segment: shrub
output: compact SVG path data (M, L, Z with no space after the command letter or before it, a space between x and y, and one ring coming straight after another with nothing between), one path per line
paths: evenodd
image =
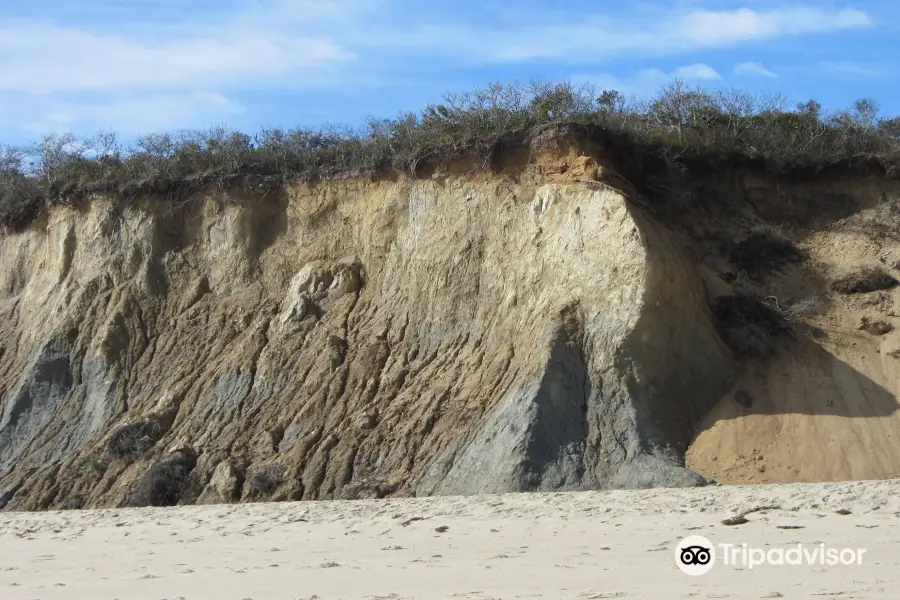
M79 494L72 494L65 497L59 505L58 508L61 510L79 510L83 508L85 503L85 500L83 496Z
M712 308L718 323L720 333L723 339L736 355L751 358L764 359L773 356L784 342L794 338L790 322L777 311L757 297L743 294L719 297Z
M46 204L77 201L96 193L112 193L127 197L155 193L170 199L184 198L204 187L226 188L241 182L277 186L287 181L304 181L398 170L414 175L426 164L465 155L473 159L475 167L487 167L498 150L560 125L578 126L627 153L624 160L640 167L653 164L676 170L744 161L773 170L805 169L888 161L900 151L897 118L877 119L877 105L861 99L849 110L828 114L813 100L788 110L781 96L759 97L737 91L712 91L691 87L678 80L647 100L626 100L615 89L599 92L588 86L534 82L526 86L493 84L469 93L445 96L444 101L392 119L372 119L363 130L334 128L283 130L266 128L253 137L219 127L207 131L147 135L124 149L113 134L102 134L86 140L69 135L47 136L26 150L7 148L0 153L0 225L24 228Z
M113 457L119 459L130 459L137 458L155 445L162 435L162 428L158 420L151 418L145 418L121 425L107 440L107 451Z
M873 320L866 316L862 316L859 330L864 331L872 335L879 336L885 335L894 330L893 325L887 322L879 320Z
M801 316L812 314L820 311L825 305L821 298L813 296L798 299L794 300L780 301L774 296L768 296L760 300L763 304L775 312L785 321L792 324L797 322Z
M196 465L196 453L190 449L179 449L169 454L152 465L143 475L138 482L132 495L131 504L135 506L175 506L180 499L190 473Z
M759 279L771 274L779 272L789 264L797 262L802 259L802 253L790 240L766 230L755 232L733 246L730 255L730 261L738 270L746 272L749 277Z
M835 280L832 284L832 289L837 292L844 294L857 294L889 289L897 285L898 281L880 266L873 266L859 268L844 275Z
M35 179L26 177L23 168L24 154L21 150L5 146L0 146L0 223L12 228L19 229L32 222L39 212L43 202L42 194L38 183Z
M252 489L262 494L270 494L275 491L282 481L283 475L281 467L273 464L255 465L249 468L247 474L246 481Z
M85 456L81 463L80 467L82 471L93 475L99 475L104 473L107 467L107 465L104 460L95 454L90 454Z

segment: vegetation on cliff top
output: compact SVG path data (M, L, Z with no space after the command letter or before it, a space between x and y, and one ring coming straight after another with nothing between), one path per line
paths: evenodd
M682 169L705 165L751 163L773 171L820 168L863 158L889 166L900 152L900 118L879 118L877 106L870 100L858 100L851 109L826 114L813 99L789 109L783 96L758 97L741 91L710 91L675 81L649 99L628 100L616 91L603 91L561 83L535 83L525 86L492 85L466 94L445 96L444 102L389 120L371 119L363 130L337 129L263 130L254 137L220 127L209 131L147 135L124 146L113 133L102 133L87 140L70 135L48 136L27 148L0 146L0 225L14 229L28 226L45 207L58 203L74 203L95 193L112 193L127 198L150 193L178 200L209 186L227 187L243 181L276 185L291 181L313 180L400 170L414 175L425 164L467 154L486 168L499 149L520 143L551 126L577 125L657 167Z

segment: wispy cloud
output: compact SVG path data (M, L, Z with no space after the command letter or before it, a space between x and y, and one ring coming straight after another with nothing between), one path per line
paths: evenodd
M238 0L240 9L209 14L188 13L188 20L145 24L121 16L118 22L95 21L90 27L63 26L46 20L0 20L0 99L7 108L0 117L0 126L6 128L17 122L20 131L39 132L109 128L125 133L192 127L231 119L246 112L242 105L228 96L235 90L321 81L357 58L355 53L329 34L355 10L372 4L369 0L281 0L256 2ZM148 0L149 9L172 10L170 3Z
M366 23L365 18L377 5L373 2L312 2L308 0L280 0L274 3L254 3L217 21L179 23L166 28L131 26L126 33L100 33L39 22L22 21L0 24L0 90L40 93L149 87L245 85L294 77L296 82L306 73L391 48L448 55L475 62L503 62L548 59L571 62L595 61L628 55L656 55L727 46L754 40L867 27L872 23L867 13L857 10L832 10L804 7L759 12L747 8L729 11L697 11L684 14L661 13L655 21L588 13L578 24L514 22L502 27L486 27L474 23L446 26L401 27Z
M709 81L722 79L721 75L709 65L700 63L678 67L670 72L659 69L642 69L628 76L617 76L609 73L589 74L576 74L570 78L575 84L588 84L601 89L614 89L626 94L643 95L654 92L663 86L679 78L689 82L694 81Z
M847 9L834 11L811 7L795 7L762 12L758 12L748 8L744 8L732 11L700 11L689 14L678 23L683 38L699 44L717 45L782 36L796 35L870 27L872 23L867 13L859 10Z
M738 76L750 76L771 78L775 78L778 76L774 72L766 68L760 62L743 62L734 66L733 73Z
M573 0L583 7L574 23L569 12L548 8L534 0L453 0L446 5L396 0L198 0L188 6L179 0L145 0L129 3L106 0L46 0L38 6L16 5L16 19L0 18L0 128L37 131L101 128L137 131L198 126L235 117L254 111L249 95L307 92L320 95L320 105L307 107L312 112L328 106L323 90L339 90L365 104L370 98L358 90L378 85L399 95L400 82L422 81L446 90L453 78L469 81L477 77L512 79L528 67L533 73L582 71L581 79L626 92L646 93L677 77L710 83L724 77L704 60L720 65L719 53L751 44L874 28L874 19L866 10L789 3L776 7L773 0L690 0L665 5L659 0L616 8L592 8L587 0ZM757 62L738 63L729 74L768 77L775 75ZM819 66L848 74L871 73L870 69L846 62ZM639 70L648 61L661 68Z
M832 73L868 77L878 76L881 72L875 67L859 63L852 61L828 61L820 63L820 67L825 70Z
M575 62L611 59L625 55L654 56L733 46L743 43L781 37L859 29L873 26L867 12L856 10L831 10L809 7L798 7L760 12L746 8L729 11L696 11L685 14L674 14L661 11L656 19L606 18L599 15L589 15L581 19L579 24L564 23L532 24L500 28L431 27L395 37L387 43L440 47L466 53L483 61L509 62L546 59Z
M684 79L705 80L721 80L722 76L714 69L708 65L701 63L679 67L674 71L673 75Z
M229 84L244 79L272 78L289 72L354 58L354 54L328 38L299 36L293 37L277 32L245 31L239 36L233 32L215 37L202 37L141 41L116 35L103 35L42 24L0 28L0 52L6 59L0 63L0 90L39 93L66 91L98 91L137 88L200 86Z
M86 129L111 129L124 134L134 134L151 131L189 129L199 122L225 122L244 113L246 109L240 104L218 93L202 92L189 92L116 97L91 102L57 101L44 99L33 115L24 119L24 128L28 131L41 134L70 129L76 126Z

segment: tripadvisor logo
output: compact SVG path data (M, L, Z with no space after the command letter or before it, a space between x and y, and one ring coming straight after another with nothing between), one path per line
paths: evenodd
M784 547L763 548L742 544L720 543L715 545L706 538L699 536L690 536L680 541L676 548L675 555L676 565L686 574L696 576L708 573L717 562L726 566L739 567L750 569L763 565L784 566L816 566L861 565L867 549L857 548L839 548L829 547L822 543L812 546L800 544Z
M715 547L709 540L701 536L689 536L681 541L676 548L676 563L681 570L688 575L697 576L706 574L711 570L715 563Z

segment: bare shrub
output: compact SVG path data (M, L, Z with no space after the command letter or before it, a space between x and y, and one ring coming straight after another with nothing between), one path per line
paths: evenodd
M894 328L892 324L881 320L874 320L867 316L862 316L859 330L864 331L872 335L881 336L891 332Z
M79 494L70 494L60 504L58 508L61 510L79 510L83 508L85 503L85 500L83 496Z
M774 171L805 169L812 171L836 165L880 165L888 169L900 151L897 118L880 118L875 102L862 99L846 110L828 114L813 100L789 110L783 96L762 97L742 92L714 92L675 81L649 99L625 99L619 92L565 83L535 82L525 85L493 84L467 93L446 95L440 103L390 119L371 119L365 128L267 129L252 137L220 126L209 130L154 134L141 137L125 148L113 134L106 133L84 140L71 135L47 136L24 150L7 150L8 161L0 151L0 224L20 228L31 222L43 206L59 202L73 202L96 193L116 193L125 198L154 193L168 199L189 197L201 189L226 188L240 182L276 186L290 180L308 181L347 175L363 175L398 169L415 175L423 163L469 156L477 167L488 167L492 154L511 144L522 144L554 127L577 126L616 146L625 160L641 167L653 163L675 172L742 162Z
M102 458L95 454L89 454L82 459L80 466L80 471L93 475L102 475L105 471L107 467L106 462Z
M131 496L131 505L136 506L175 506L180 499L190 473L196 465L196 453L190 449L179 449L167 455L152 465L143 475L138 482Z
M256 465L250 467L247 472L246 479L246 483L254 490L262 494L272 494L283 481L283 471L280 466L272 464Z
M778 312L755 296L742 294L717 298L712 310L716 317L722 338L736 355L751 358L763 359L772 357L784 342L795 338L788 321Z
M24 162L25 154L23 150L7 146L0 145L0 224L15 229L23 228L36 218L44 201L38 182L33 178L28 178L24 172Z
M119 459L132 459L138 457L154 446L163 434L162 427L157 419L149 418L145 418L127 423L121 426L108 438L106 446L108 453L113 457Z
M899 282L881 266L871 266L856 269L838 278L832 282L832 289L837 292L844 294L858 294L894 288Z
M342 497L345 499L379 499L384 498L395 492L399 488L399 484L378 479L363 479L349 482L342 490Z
M802 260L803 254L793 242L771 229L761 229L752 233L747 238L733 245L730 255L730 262L740 271L746 272L748 276L754 279L761 279L768 275L774 274L781 271L787 265Z
M815 296L811 296L800 298L792 298L781 300L774 296L761 297L761 302L778 314L784 320L790 323L796 323L802 317L820 312L825 307L825 303L822 298Z
M887 137L896 140L900 140L900 116L887 119L881 119L878 124L879 133Z

